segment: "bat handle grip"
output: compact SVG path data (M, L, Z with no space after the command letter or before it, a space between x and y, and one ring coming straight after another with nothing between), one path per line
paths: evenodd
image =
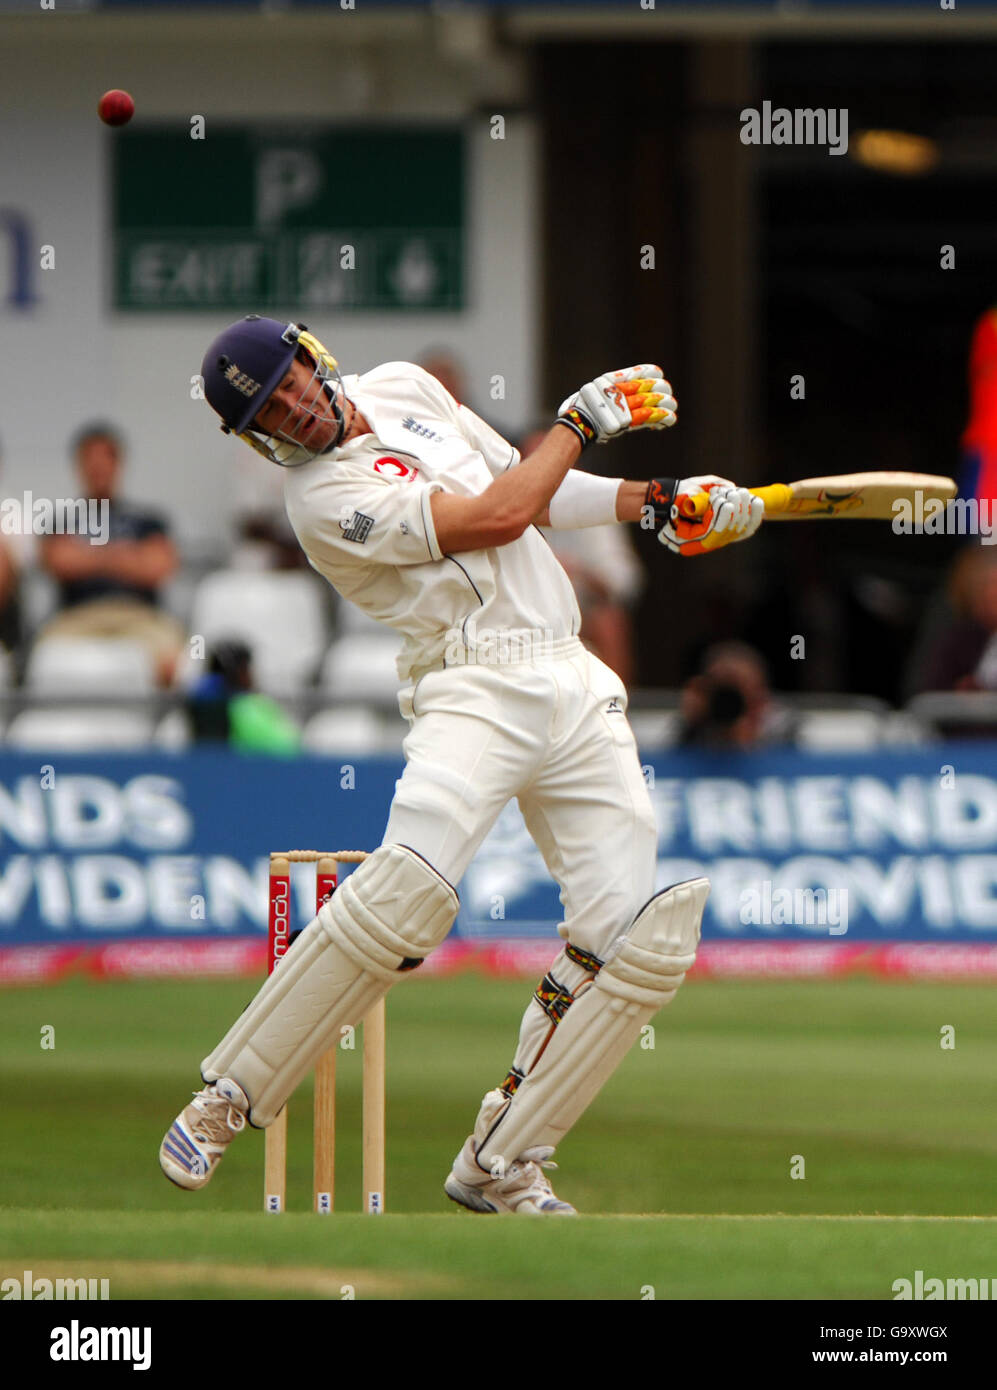
M759 497L764 501L767 513L787 511L792 499L792 489L787 485L781 483L749 489L753 496ZM705 514L710 502L709 493L697 493L683 496L679 502L679 509L683 517L689 520L694 520Z
M788 511L793 498L792 488L788 485L778 483L751 489L752 494L761 498L765 504L766 514Z
M701 491L701 493L683 495L678 503L680 513L685 519L694 520L704 515L709 505L709 494Z

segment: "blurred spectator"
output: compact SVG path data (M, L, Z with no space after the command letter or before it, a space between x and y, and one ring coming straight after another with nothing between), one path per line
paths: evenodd
M161 588L177 570L178 558L165 521L155 513L122 500L118 492L123 461L123 444L117 432L105 423L94 423L81 430L71 443L84 499L108 500L108 543L96 544L91 537L65 534L44 537L40 547L41 566L58 582L61 608L36 637L39 642L51 637L126 638L141 642L152 652L160 684L168 685L186 638L181 623L158 607Z
M794 742L796 732L794 715L771 695L764 662L755 649L742 642L728 642L714 646L705 653L700 674L693 676L683 688L681 709L683 725L679 741L684 745L747 748Z
M445 346L433 346L419 356L418 364L438 380L459 404L465 405L511 443L515 443L507 428L494 421L481 406L478 400L469 396L466 370L458 357Z
M975 536L966 543L949 570L945 586L926 606L917 640L907 666L904 688L905 697L928 691L997 689L997 656L992 641L997 628L997 547L984 545ZM958 497L980 501L980 521L997 522L997 308L990 308L976 321L970 345L968 365L969 417L961 439L962 453Z
M910 692L986 689L997 690L997 546L984 546L978 543L964 549L950 570L944 604L935 609L928 629L915 652L909 683Z
M232 568L262 568L280 570L306 568L307 559L287 519L286 511L268 510L245 513L238 520L238 542L232 561Z
M473 409L467 398L466 378L464 370L456 356L444 347L432 347L422 354L418 365L435 377L458 402L466 404Z
M634 668L631 608L643 587L643 572L633 549L628 526L609 524L572 530L540 529L572 582L582 616L581 640L601 660L617 673L625 685L631 684ZM526 434L519 447L523 458L540 445L548 430L539 429Z
M280 570L307 568L307 559L290 525L285 508L283 471L262 458L254 457L247 460L240 459L233 485L236 498L236 545L228 565L233 569Z
M633 550L628 527L610 524L569 531L540 528L574 586L582 620L580 637L586 647L617 674L626 687L632 683L634 670L633 634L630 606L637 598L643 585L643 573Z
M209 653L207 673L192 687L187 696L187 710L195 740L225 742L234 749L245 752L262 752L285 756L295 755L300 749L300 736L296 726L276 702L254 690L250 649L242 641L217 642Z
M0 644L9 652L14 651L19 643L19 605L18 601L19 571L12 551L4 539L0 538Z
M0 648L10 654L17 653L22 639L20 595L20 576L27 558L26 536L11 536L0 533ZM2 465L2 448L0 448L0 465Z

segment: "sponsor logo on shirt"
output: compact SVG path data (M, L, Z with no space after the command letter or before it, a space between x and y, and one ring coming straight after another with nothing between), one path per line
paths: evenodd
M374 518L356 510L348 521L340 521L340 525L343 531L343 536L345 540L359 544L364 544L374 524Z
M428 427L419 423L413 417L409 417L402 421L402 427L422 437L433 439L442 442L442 436Z
M606 709L605 713L623 713L624 711L617 697L613 697L610 701Z
M374 471L380 474L401 480L412 481L418 476L418 470L414 467L406 464L394 456L382 456L377 459L373 465Z

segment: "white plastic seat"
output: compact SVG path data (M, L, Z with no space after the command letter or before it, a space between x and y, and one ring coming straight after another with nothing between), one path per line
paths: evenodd
M128 639L65 637L54 636L35 644L30 652L25 673L25 685L37 693L65 695L143 695L151 693L155 687L154 662L149 649L141 643Z
M7 747L43 752L60 752L121 751L147 747L151 741L153 730L153 719L143 712L125 707L58 707L56 708L23 710L12 719L6 731L5 742Z
M348 699L372 699L385 703L393 702L400 686L396 663L402 640L399 635L374 633L340 637L329 649L322 665L320 684L327 693Z
M259 689L276 695L296 692L311 681L326 649L329 635L319 581L302 572L226 570L206 575L195 592L190 617L191 637L202 636L209 651L214 642L236 639L245 642L252 652L254 678ZM197 676L204 668L202 662L190 662L187 675Z
M677 711L663 710L632 710L628 717L639 748L643 753L673 747L677 741L681 726L681 716Z
M194 742L190 722L185 712L180 709L174 709L167 712L156 725L152 737L155 747L171 752L185 750Z
M894 711L885 716L882 737L884 744L891 746L914 746L923 745L931 740L931 732L923 722L907 711Z
M305 750L321 754L350 755L360 756L377 754L387 750L384 723L370 710L361 706L344 706L333 709L320 710L309 719L302 732L302 745ZM399 726L397 745L399 751L405 727Z
M813 751L843 752L876 748L882 740L883 720L880 714L866 710L829 711L809 712L800 718L796 737L798 746Z

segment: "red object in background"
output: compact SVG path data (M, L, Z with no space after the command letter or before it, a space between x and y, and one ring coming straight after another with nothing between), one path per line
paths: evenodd
M133 99L129 93L120 89L113 89L104 93L98 104L98 114L104 123L113 126L125 125L133 117L135 106Z
M979 319L975 327L970 349L969 362L970 417L963 437L964 446L997 441L997 309L991 309Z
M968 370L970 403L969 420L962 436L962 466L959 482L959 496L992 500L997 499L997 309L990 309L976 323L970 348Z

